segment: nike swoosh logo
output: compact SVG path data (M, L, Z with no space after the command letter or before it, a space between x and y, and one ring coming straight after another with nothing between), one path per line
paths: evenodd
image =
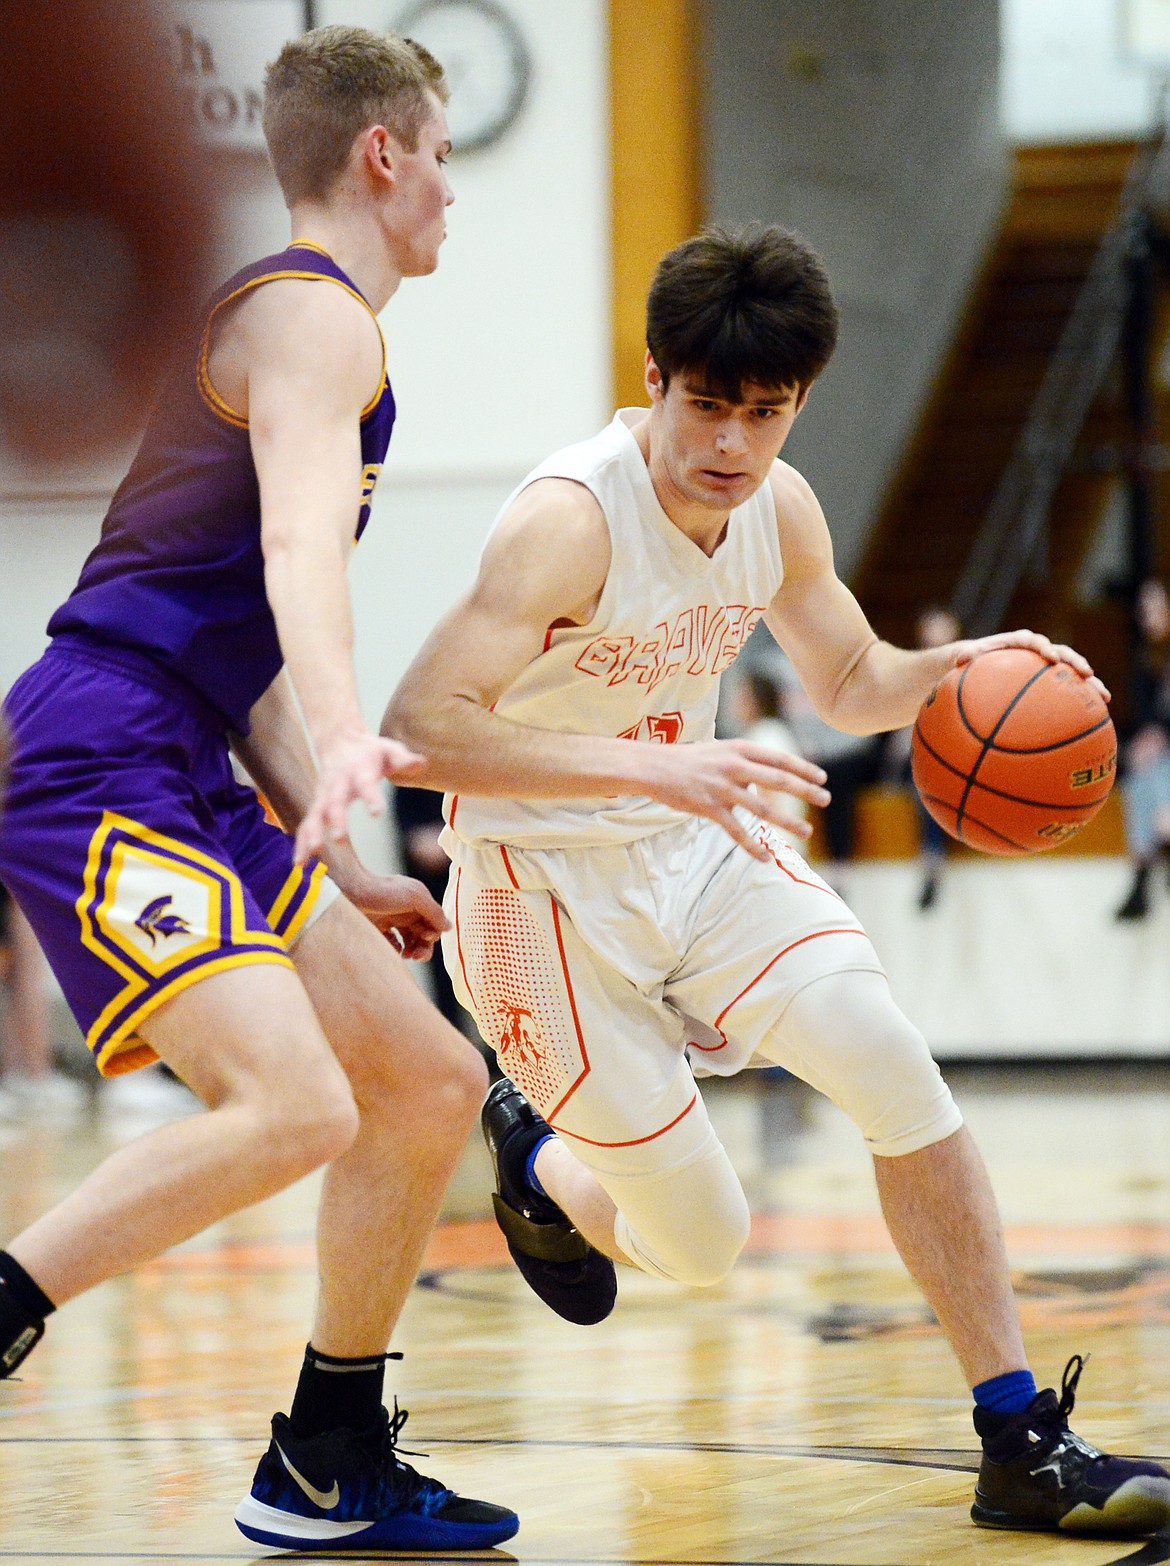
M278 1443L274 1439L274 1444L287 1471L294 1481L311 1501L323 1510L329 1511L339 1503L340 1491L338 1482L335 1480L331 1489L327 1492L318 1489L301 1474L291 1462Z

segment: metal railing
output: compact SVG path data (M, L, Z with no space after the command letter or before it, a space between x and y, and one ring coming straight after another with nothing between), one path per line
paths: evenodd
M1157 141L1139 149L1130 164L1114 220L1102 236L1081 289L1029 411L1027 420L996 490L950 603L966 635L986 635L998 630L1019 584L1032 568L1045 569L1048 552L1048 522L1054 493L1069 464L1091 407L1119 353L1128 302L1127 266L1147 228L1149 211L1170 200L1170 131L1164 126Z

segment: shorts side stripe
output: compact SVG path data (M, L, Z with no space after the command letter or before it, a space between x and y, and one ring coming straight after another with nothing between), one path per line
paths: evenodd
M722 1032L721 1023L728 1013L775 965L779 960L790 952L812 940L818 939L824 936L845 934L865 936L865 931L859 926L851 926L813 932L791 943L775 955L749 982L724 1008L715 1019L712 1025L716 1030Z
M106 1062L124 1051L138 1022L165 1000L203 975L248 963L289 963L282 940L268 929L249 930L241 884L231 867L194 847L115 812L105 811L88 847L81 894L74 905L79 921L81 945L124 981L87 1030L86 1041L103 1073ZM119 878L131 862L159 866L195 883L206 895L207 922L202 936L167 954L166 943L158 954L132 942L116 916ZM148 1046L135 1042L133 1049L147 1060L155 1057ZM154 946L153 926L141 924ZM163 931L168 938L177 932Z
M645 1136L625 1141L613 1142L598 1141L557 1127L557 1135L586 1143L591 1146L607 1148L622 1148L642 1145L656 1139L672 1129L686 1117L694 1107L698 1099L697 1090L685 1108L666 1125Z
M565 984L584 1068L559 1101L550 1109L545 1118L551 1126L554 1114L558 1113L588 1075L591 1067L580 1021L565 951L558 906L555 898L550 894L552 918Z
M137 1028L159 1005L205 977L232 968L258 964L273 964L293 969L292 960L280 952L259 949L236 952L210 961L200 962L178 975L169 983L155 991L118 1023L109 1037L101 1042L96 1023L86 1042L94 1052L98 1070L104 1075L118 1074L109 1069L109 1062L120 1053ZM136 1041L133 1047L136 1054L143 1052L139 1063L144 1064L157 1058L157 1053L144 1041Z
M459 894L461 882L461 868L456 865L456 875L454 904L456 944L466 992L474 1007L478 1010L478 1004L468 978L460 930L460 913Z
M317 900L326 871L325 863L318 861L309 873L300 864L294 867L267 915L268 922L286 947L290 946L305 924Z

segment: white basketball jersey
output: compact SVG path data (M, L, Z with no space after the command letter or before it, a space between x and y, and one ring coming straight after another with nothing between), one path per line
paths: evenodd
M529 484L547 477L569 478L586 486L600 503L611 538L612 559L596 613L587 625L550 628L544 649L500 696L494 712L522 724L550 731L591 734L664 744L711 740L714 735L720 673L731 664L780 585L783 575L774 502L769 484L731 512L725 536L710 558L669 519L658 501L645 460L629 428L645 416L643 409L626 409L594 438L560 451L530 473L505 504L504 511ZM476 845L502 842L531 847L632 841L678 823L678 811L645 797L522 800L459 795L446 798L445 814L454 838Z

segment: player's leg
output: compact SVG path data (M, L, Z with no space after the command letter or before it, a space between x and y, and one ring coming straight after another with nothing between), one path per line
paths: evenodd
M982 1158L958 1116L923 1039L895 1005L881 974L854 971L816 978L792 999L764 1053L824 1091L856 1121L871 1149L884 1216L900 1255L933 1309L967 1377L976 1403L974 1419L985 1448L972 1516L983 1525L1142 1535L1170 1523L1170 1477L1159 1465L1101 1454L1067 1429L1081 1362L1070 1361L1062 1394L1036 1390L1022 1340L998 1211Z
M711 1025L712 1038L701 1042L709 1066L727 1072L752 1056L781 1064L842 1106L859 1127L875 1159L882 1202L896 1244L926 1294L968 1375L977 1400L976 1424L986 1449L973 1516L994 1526L1144 1533L1170 1522L1170 1478L1158 1466L1097 1455L1066 1428L1077 1376L1069 1378L1059 1401L1052 1391L1036 1394L1021 1340L996 1206L983 1165L923 1039L893 1001L875 954L843 903L826 904L827 887L776 834L760 828L775 857L769 866L739 853L728 855L711 871L686 959L666 991L678 1006Z
M475 1123L487 1086L487 1071L475 1047L445 1021L415 983L404 962L375 927L344 899L337 899L298 941L293 958L326 1034L350 1082L360 1115L357 1137L325 1174L318 1224L320 1291L312 1343L325 1354L346 1356L382 1353L419 1266L447 1185Z
M10 1243L9 1250L57 1306L105 1279L129 1270L220 1219L284 1187L344 1151L357 1131L357 1116L348 1084L326 1043L301 984L289 968L264 965L215 974L171 997L140 1025L139 1032L211 1111L161 1126L112 1153L67 1197Z
M660 1276L703 1285L725 1275L746 1239L749 1218L745 1199L724 1150L715 1137L686 1062L684 1032L678 1015L604 961L581 939L563 899L519 884L534 864L514 854L510 869L493 864L490 853L458 867L447 898L452 925L443 946L460 1001L471 1011L519 1092L506 1081L496 1085L484 1110L485 1129L499 1177L497 1211L517 1264L541 1297L573 1321L599 1321L612 1304L612 1273L573 1273L582 1233L602 1252ZM588 854L604 888L611 889L623 866Z
M357 1107L357 1133L326 1170L318 1219L319 1293L316 1316L289 1413L273 1416L271 1442L236 1513L236 1523L253 1542L280 1548L478 1549L496 1544L515 1533L519 1522L511 1510L459 1496L398 1460L395 1447L404 1414L391 1421L382 1401L389 1336L414 1277L448 1179L468 1137L487 1078L478 1053L427 1003L389 942L313 868L293 866L291 841L265 821L252 792L225 785L218 795L220 830L274 930L289 944L295 965Z
M883 1214L899 1252L945 1331L971 1387L1027 1365L997 1207L983 1163L922 1037L895 1004L884 976L877 972L849 971L815 978L792 998L761 1054L790 1070L834 1100L858 1125L873 1156Z

